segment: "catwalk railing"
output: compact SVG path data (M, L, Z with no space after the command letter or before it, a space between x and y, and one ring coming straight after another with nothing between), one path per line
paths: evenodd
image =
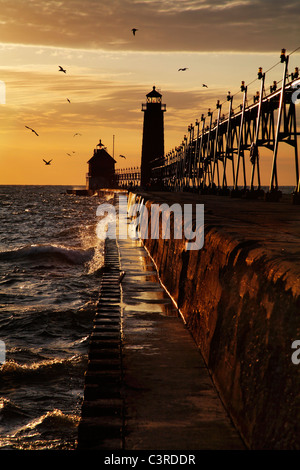
M260 157L259 150L261 146L272 150L272 162L269 189L266 195L266 199L275 200L280 197L278 171L278 151L280 142L284 142L292 148L293 162L291 169L295 183L295 194L299 198L300 186L297 137L300 133L297 132L296 109L300 96L300 83L298 67L290 75L288 71L289 57L282 49L279 62L283 64L283 78L278 82L273 81L268 95L265 90L266 74L259 67L258 76L260 88L249 105L248 98L248 88L243 81L240 88L244 99L237 109L233 109L233 97L229 91L227 96L228 108L228 115L221 114L222 106L218 100L215 111L208 110L208 116L202 115L200 120L188 127L188 135L184 137L182 144L166 154L159 166L153 162L151 182L169 190L191 190L213 192L217 191L221 194L226 194L230 191L232 195L238 195L245 192L252 197L258 197L262 194L261 183L261 165L264 163ZM249 162L245 160L245 151L249 151ZM213 121L213 115L217 113ZM245 171L248 164L248 172Z
M140 180L141 176L140 171L140 167L131 167L129 168L116 169L115 172L115 176L117 183L119 187L128 188L132 187L133 186L139 186L140 184Z

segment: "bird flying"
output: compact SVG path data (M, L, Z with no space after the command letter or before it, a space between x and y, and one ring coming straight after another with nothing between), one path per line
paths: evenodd
M135 36L136 31L137 31L139 30L135 28L131 28L133 29L131 30L134 36Z
M61 66L59 66L59 71L66 73L66 70Z
M119 156L122 158L126 158L125 159L127 158L125 156L120 154Z
M189 68L184 67L186 68L179 68L178 71L185 71Z
M69 156L71 156L71 154L69 153L65 153Z
M209 88L208 87L206 84L202 84L202 88L203 87Z
M30 130L38 136L40 135L33 129L27 126L25 126L26 128Z
M74 137L78 135L82 135L80 133L76 133L72 136Z
M52 160L52 159L49 161L47 161L43 159L43 161L44 161L46 165L50 165L50 164Z
M67 97L67 101L70 103L71 103L69 99Z

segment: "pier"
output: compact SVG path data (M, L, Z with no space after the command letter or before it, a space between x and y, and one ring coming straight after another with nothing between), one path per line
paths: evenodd
M88 367L85 376L85 387L81 421L79 427L78 450L99 450L200 449L246 449L222 403L198 348L184 323L176 306L161 284L154 264L140 240L106 240L104 272L101 283L98 307L90 340Z
M299 368L291 360L293 341L299 339L300 217L298 206L290 205L289 197L273 203L257 200L222 198L216 196L185 193L149 193L141 191L130 195L131 204L142 199L148 208L154 203L203 203L205 208L205 244L202 250L185 252L183 240L131 240L107 240L104 272L94 330L91 335L90 352L78 442L78 449L117 449L121 450L158 449L299 449Z
M241 87L243 100L239 106L233 107L233 95L227 92L228 114L221 114L223 103L217 102L215 117L212 110L188 127L188 132L181 144L165 155L150 155L150 145L146 146L141 168L118 170L117 180L120 186L129 190L128 209L137 206L145 208L147 214L146 227L150 230L157 222L152 215L153 206L170 208L164 214L165 220L175 227L174 206L180 207L182 215L186 204L193 208L192 226L197 228L195 210L198 205L204 206L204 245L189 251L185 237L163 236L162 222L159 218L158 237L142 236L135 241L129 237L106 240L105 263L94 329L91 335L89 359L78 439L78 449L148 450L152 449L197 450L300 450L299 356L295 362L293 351L300 343L299 309L300 305L300 187L296 109L299 80L298 67L291 74L288 69L289 58L283 48L280 57L284 75L266 91L266 77L271 68L264 73L260 66L258 73L260 88L250 103L247 84L243 81ZM294 183L291 195L282 194L278 169L279 145L285 143L292 149L293 157L289 167ZM147 108L161 134L163 129L161 96L153 98L147 94ZM263 147L272 151L270 182L266 193L261 184L261 172L265 163L258 152ZM145 126L147 136L153 128ZM131 215L126 220L126 225L135 217Z

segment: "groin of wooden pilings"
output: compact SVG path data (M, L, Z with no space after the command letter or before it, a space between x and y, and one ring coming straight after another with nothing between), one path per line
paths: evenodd
M89 342L88 359L88 365L85 375L85 381L83 403L81 413L81 418L78 429L78 450L114 449L119 451L123 446L123 399L121 391L122 385L121 323L121 307L120 272L119 253L116 240L106 238L104 249L104 263L100 286L99 301Z
M300 340L300 243L300 216L299 207L291 205L290 201L277 203L268 203L264 201L237 200L215 196L203 196L178 193L151 193L141 192L129 194L129 205L143 202L150 216L152 204L192 203L203 203L205 217L204 232L204 245L202 249L187 251L185 239L163 238L154 239L149 236L142 242L156 265L161 281L172 297L199 347L224 404L249 449L300 449L299 412L300 366L291 361L293 341ZM149 221L149 234L151 223L151 215Z

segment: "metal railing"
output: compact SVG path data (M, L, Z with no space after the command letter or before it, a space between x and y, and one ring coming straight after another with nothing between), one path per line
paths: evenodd
M207 116L202 114L200 121L196 120L195 125L191 124L181 144L166 154L161 165L152 168L151 181L154 186L159 185L162 189L175 190L188 190L224 194L228 194L230 186L231 195L240 196L246 193L250 197L259 197L263 195L261 187L261 166L264 162L260 159L259 148L264 147L270 149L273 154L269 188L265 198L271 200L276 200L280 198L278 171L278 148L280 142L284 142L294 149L293 175L295 183L295 194L299 199L300 187L297 137L300 133L297 130L296 112L297 94L300 94L300 84L298 66L292 73L288 72L289 57L282 49L279 62L283 64L283 79L273 83L268 94L265 89L266 75L260 66L258 73L258 79L260 83L260 90L255 93L250 104L248 97L248 87L243 81L240 88L243 95L243 101L235 110L233 106L233 97L229 91L226 100L228 104L228 115L222 114L222 105L218 100L215 111L208 110ZM248 152L248 161L246 161L246 152Z

